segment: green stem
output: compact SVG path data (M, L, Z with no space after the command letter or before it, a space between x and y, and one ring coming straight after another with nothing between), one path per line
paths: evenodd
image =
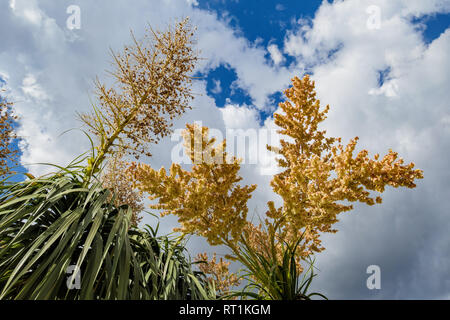
M92 165L86 169L84 184L88 185L93 175L98 172L99 168L105 159L111 147L119 136L123 131L128 124L132 121L138 112L139 108L148 96L151 88L149 88L142 97L140 101L136 105L122 123L121 122L112 135L103 143L97 155L89 159Z

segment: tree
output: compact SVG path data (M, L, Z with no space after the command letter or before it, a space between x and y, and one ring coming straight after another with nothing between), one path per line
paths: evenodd
M99 106L93 106L94 113L79 115L97 139L96 152L88 160L85 178L88 184L93 174L98 173L104 161L108 162L106 169L101 176L104 186L115 192L117 204L129 204L133 210L133 225L140 221L139 214L142 210L141 197L130 185L130 180L123 174L127 165L126 156L131 155L138 159L141 155L151 156L150 145L157 142L171 132L172 120L190 108L189 103L193 96L190 89L191 79L190 75L198 58L193 48L193 30L186 19L162 32L151 29L143 40L139 41L133 36L133 45L125 46L122 53L111 52L113 59L113 69L110 73L115 81L116 85L109 87L97 80L95 84Z
M196 234L204 237L212 245L226 245L230 250L229 258L240 261L247 269L263 297L276 298L306 297L305 292L300 293L301 284L288 285L290 292L272 293L279 292L277 281L283 282L283 275L301 274L303 268L300 263L315 253L323 250L319 235L324 232L336 232L331 226L338 221L337 214L354 209L350 202L360 202L370 205L383 202L379 194L385 191L386 186L414 188L416 179L424 178L422 171L414 168L413 162L407 165L391 149L381 160L377 153L372 160L365 149L354 155L357 137L344 146L340 138L326 137L324 130L319 130L319 124L325 120L329 107L321 108L314 89L314 83L307 74L303 79L293 78L293 86L284 91L288 101L280 104L280 112L273 115L282 137L280 149L268 145L268 149L278 154L278 163L283 172L274 176L271 182L272 190L282 198L284 204L277 208L272 200L268 204L268 209L263 223L257 226L247 221L247 202L256 186L240 186L236 184L242 179L239 175L240 162L232 157L230 162L224 149L225 141L214 148L215 139L208 139L208 129L188 125L185 134L185 149L192 159L204 159L201 163L194 164L191 171L183 170L178 164L173 164L168 175L163 167L158 171L145 164L135 164L128 169L133 173L134 184L140 191L149 193L151 199L157 199L158 203L152 207L162 210L162 215L176 214L182 227L175 230L188 234ZM295 265L287 274L273 277L277 268L286 265L286 261ZM194 144L195 139L202 142L199 150ZM221 159L218 164L210 159ZM269 264L265 269L258 264ZM201 134L202 140L198 140L197 134Z
M114 69L110 73L117 84L109 87L97 80L95 83L99 106L93 106L94 113L80 115L82 120L96 136L98 144L95 148L96 153L90 158L86 173L88 181L93 174L97 173L107 156L113 158L117 155L127 154L134 155L137 159L142 155L152 156L149 150L150 143L156 143L171 132L172 120L190 108L189 103L193 97L190 89L191 79L190 75L198 58L192 47L193 43L193 31L186 19L181 22L177 23L175 28L169 28L164 32L157 31L150 29L147 36L141 41L136 40L133 35L133 45L126 46L121 54L112 52Z
M149 227L144 229L136 228L139 200L123 174L123 155L150 155L148 147L170 132L171 120L188 109L188 101L192 98L189 74L197 58L192 49L192 31L185 20L165 32L151 31L148 41L139 42L134 39L134 45L125 47L123 54L113 54L115 69L112 73L118 85L110 88L96 81L99 106L93 105L93 114L80 116L97 138L97 146L93 145L87 166L83 165L85 158L80 157L54 174L0 186L0 280L0 299L211 299L216 297L214 289L201 272L192 270L192 263L185 255L184 241L157 236L155 231ZM76 291L68 285L68 270L80 278L80 287ZM100 178L103 163L108 160L110 166Z
M215 292L202 274L192 270L191 262L186 258L184 244L178 240L165 237L158 237L151 228L141 229L131 226L132 209L128 205L117 206L111 199L111 192L97 182L85 188L83 184L83 171L74 166L70 166L53 175L26 180L8 186L0 197L0 299L54 300L119 299L210 299L215 297ZM79 280L78 287L70 285L75 283Z

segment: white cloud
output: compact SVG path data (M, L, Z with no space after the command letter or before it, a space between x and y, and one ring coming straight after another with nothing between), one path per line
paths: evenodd
M22 86L21 88L24 94L29 97L38 100L46 100L50 98L47 94L41 87L37 82L36 77L32 74L27 74L23 80L22 82Z
M193 6L198 6L199 4L197 0L186 0L188 4L192 5Z
M288 84L290 76L299 69L289 71L285 68L274 70L265 59L265 48L253 45L241 36L236 35L226 22L218 20L215 14L193 8L184 0L161 2L157 10L147 1L136 2L133 6L105 1L94 4L88 1L80 2L82 29L70 31L66 27L66 8L70 3L48 1L32 2L17 0L9 3L1 3L0 24L3 30L8 29L9 33L2 35L0 46L0 70L10 75L8 84L17 103L17 111L22 117L21 135L26 139L26 147L22 159L24 163L51 162L62 164L88 148L88 142L80 135L75 143L45 144L46 136L57 136L68 128L78 127L82 124L76 120L76 112L84 112L88 110L92 96L92 80L98 75L104 79L104 70L109 68L108 48L119 49L130 40L130 28L139 37L149 21L156 28L165 26L176 17L191 16L192 24L198 26L197 38L202 57L206 57L198 67L199 71L206 71L221 64L227 64L236 71L238 78L235 84L248 91L255 106L261 109L268 108L268 96ZM25 10L39 13L39 23L22 23L22 21L30 22ZM33 173L43 173L45 169L32 167ZM28 121L36 123L37 127L25 125ZM141 20L142 12L146 13L146 21ZM59 148L59 153L52 152L52 148ZM119 18L128 24L117 23ZM44 139L37 138L42 134ZM215 87L217 93L220 86Z
M36 26L40 26L43 18L42 13L37 4L36 0L10 0L9 6L15 15Z
M220 109L222 113L226 128L235 129L255 128L259 128L259 115L257 111L246 106L232 105L230 104Z
M272 44L268 46L267 49L269 51L271 58L273 61L275 65L277 65L284 61L284 57L283 55L278 48L279 47L275 44Z
M374 88L370 89L368 93L371 95L384 95L387 97L393 97L397 96L398 86L397 81L394 79L384 83L381 87L377 88Z
M1 71L0 72L0 79L6 82L8 81L9 77L9 75L8 74Z
M217 80L213 80L214 84L214 86L211 90L212 93L217 94L221 93L222 91L221 82L218 78Z
M224 22L218 21L216 15L203 12L192 15L194 24L198 25L198 32L199 36L198 43L203 55L209 57L198 68L204 70L217 67L222 64L229 66L235 70L238 78L236 83L250 95L252 102L258 109L267 110L271 108L268 97L272 94L289 85L290 78L295 74L300 74L304 71L302 65L300 64L289 70L285 67L275 68L268 64L265 57L266 49L249 42L248 40L238 35ZM271 79L267 82L265 79Z

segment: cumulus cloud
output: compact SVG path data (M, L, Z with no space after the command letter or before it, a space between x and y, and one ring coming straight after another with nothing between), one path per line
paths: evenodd
M11 9L15 16L19 17L28 22L36 26L40 25L43 19L41 10L39 8L35 0L27 1L26 2L19 0L10 0L9 5L10 9Z
M217 80L213 80L214 84L214 86L211 90L212 93L217 94L221 93L222 91L221 82L218 78Z
M273 61L275 65L277 65L284 61L284 57L283 55L278 48L279 47L275 44L272 44L268 46L267 49L269 51L271 58Z
M76 112L84 112L88 110L92 96L92 81L98 74L103 80L111 58L108 54L108 48L118 50L131 40L129 31L133 30L137 37L142 36L148 23L157 28L165 26L179 17L190 16L193 24L198 26L197 38L202 57L206 58L198 67L198 71L205 72L221 64L226 64L235 69L238 77L235 85L247 90L255 106L261 109L266 108L269 101L268 96L289 82L289 76L285 76L286 70L273 70L265 59L265 49L254 45L241 36L236 35L226 21L220 21L214 13L196 9L185 1L162 1L156 11L149 1L138 1L132 6L122 3L105 1L94 4L88 1L79 2L82 24L80 30L68 30L65 21L70 17L66 12L67 7L73 3L62 1L56 4L52 1L31 1L15 0L8 3L2 1L0 16L2 29L10 31L3 36L0 45L0 72L10 75L8 83L12 96L15 97L17 110L23 119L19 134L26 139L22 159L24 163L51 162L62 164L86 150L90 144L81 135L71 134L70 139L75 139L74 143L63 143L64 136L58 146L42 142L49 139L40 139L39 135L57 136L68 128L79 127L80 123L76 119ZM37 174L43 173L47 170L37 166L29 169ZM67 155L56 159L56 153L51 150L57 147L60 155ZM260 81L269 77L272 81ZM143 12L147 13L143 21ZM31 126L28 122L36 124Z
M226 128L236 129L243 128L259 128L259 116L258 112L254 109L252 109L247 106L231 105L232 104L224 106L226 107L220 109L222 113Z
M48 95L47 94L41 87L37 82L36 77L32 74L27 74L23 80L22 83L21 89L25 96L38 100L45 100L49 99Z
M199 4L197 0L186 0L188 4L192 5L193 6L198 6Z

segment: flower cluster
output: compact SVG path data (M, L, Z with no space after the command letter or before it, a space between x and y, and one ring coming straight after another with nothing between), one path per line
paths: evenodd
M140 42L133 37L134 45L126 46L122 53L112 53L114 70L110 73L115 81L111 88L97 80L95 84L99 104L93 106L94 112L90 114L84 114L80 116L82 120L96 136L100 145L96 147L97 156L90 160L86 172L89 177L98 170L100 165L108 155L114 157L117 150L123 150L137 159L142 155L151 156L148 146L152 143L156 143L171 132L172 120L190 108L189 104L193 97L191 90L191 74L198 58L193 48L193 31L186 19L176 24L176 28L169 28L164 32L149 30L149 34Z
M209 281L214 282L215 288L217 293L222 296L229 293L231 288L239 285L240 281L235 274L230 273L229 268L231 263L226 261L221 257L218 262L215 252L212 257L211 261L206 253L199 253L195 259L201 272L202 272L209 276Z
M114 203L116 206L127 205L132 209L131 224L136 227L142 219L138 214L144 210L144 206L142 202L142 195L134 189L132 184L126 172L129 165L121 156L124 156L119 153L119 157L110 160L107 165L106 169L102 172L101 179L103 187L110 190L114 197Z
M304 237L303 249L307 254L323 250L320 244L319 232L335 232L331 226L338 221L337 214L354 209L348 202L361 202L371 205L382 202L380 195L373 196L370 191L382 193L386 186L415 188L414 180L423 178L422 170L414 169L414 163L404 165L404 160L391 150L379 161L379 154L370 159L367 150L362 150L355 157L354 152L358 138L353 138L347 146L342 145L340 138L326 137L325 132L318 129L320 123L325 120L329 105L321 111L320 102L315 96L314 83L307 75L303 79L293 78L293 86L284 92L289 100L280 104L281 113L274 114L275 124L280 127L279 132L287 137L281 141L281 148L268 148L280 156L278 162L283 171L275 176L271 182L272 189L283 199L283 205L276 209L273 202L269 202L269 208L267 215L280 225L282 238L287 241L297 239L301 232Z
M12 173L11 166L17 165L17 160L18 150L14 150L12 147L12 141L17 137L14 131L13 124L17 119L17 116L13 113L12 108L12 103L5 101L0 95L0 178L8 174Z
M149 194L151 200L158 199L158 203L151 206L152 208L162 210L161 215L173 214L177 216L181 227L173 230L188 234L195 234L205 237L211 245L231 244L236 242L239 238L243 228L246 224L248 211L247 202L257 185L241 186L237 183L243 179L238 174L240 167L240 160L233 158L226 161L208 161L207 159L216 158L227 159L225 140L215 147L215 138L208 138L208 128L194 125L187 125L185 132L185 149L194 164L190 172L181 168L179 164L173 163L168 176L164 167L158 171L145 164L134 164L128 169L131 173L136 187L141 191ZM199 159L203 160L198 164L194 163Z

